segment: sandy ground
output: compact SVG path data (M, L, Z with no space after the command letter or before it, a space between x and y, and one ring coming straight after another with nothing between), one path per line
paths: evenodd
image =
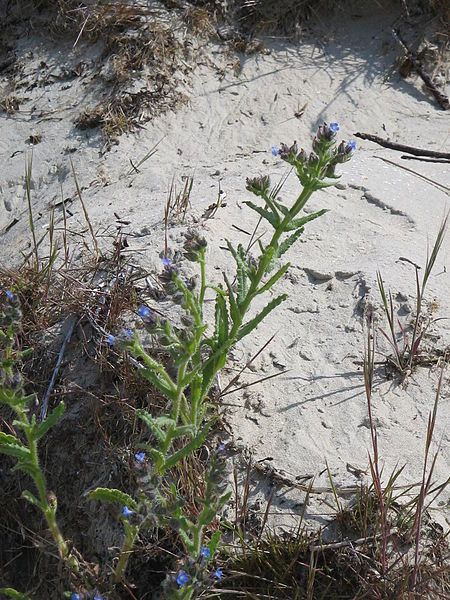
M195 176L187 223L170 228L170 245L175 250L182 242L182 231L191 223L201 228L209 243L209 276L220 282L220 272L231 268L229 256L223 249L225 239L246 243L249 237L232 226L251 231L256 219L242 201L251 197L245 189L245 177L268 173L275 182L286 172L286 165L271 156L270 147L282 141L307 145L320 121L338 121L345 140L358 130L424 148L449 152L450 116L438 108L416 80L401 80L395 71L389 79L397 49L390 33L391 18L375 14L320 25L300 43L268 40L270 52L241 58L240 69L218 49L203 57L186 86L191 102L176 113L169 112L131 135L122 136L109 152L101 152L101 134L76 130L73 121L79 110L101 94L101 85L82 79L43 78L36 87L22 88L26 100L14 116L0 115L0 221L2 266L12 266L30 247L23 174L29 134L42 134L42 142L34 147L33 208L39 233L49 221L49 208L62 197L74 199L68 203L70 230L86 231L68 160L72 157L92 223L104 245L109 246L118 227L128 234L129 250L135 263L158 269L164 236L163 212L172 177L180 190L183 176ZM308 209L329 208L327 215L309 225L302 241L288 254L292 270L273 292L287 291L290 297L251 338L235 348L224 382L274 333L275 338L242 382L289 370L274 379L227 396L225 410L237 444L252 450L256 461L270 457L270 465L293 476L315 475L314 486L327 486L326 460L337 485L354 485L366 477L370 439L361 365L364 349L363 317L366 306L373 306L381 322L380 300L376 287L376 272L380 269L396 300L401 318L407 318L413 307L414 271L400 256L424 265L428 243L433 241L449 203L450 165L400 160L400 154L362 141L354 159L343 167L340 185L317 194ZM400 483L420 481L428 415L433 405L440 370L420 367L403 385L388 380L381 366L375 378L374 409L386 480L393 467L405 465ZM23 58L35 43L23 76L34 82L43 60L54 72L84 60L83 48L55 50L49 42L24 40L20 51ZM447 235L426 294L438 318L450 315L449 259L450 239ZM450 438L447 382L439 406L434 449L438 452L434 479L440 483L449 476ZM280 511L279 524L290 524L289 512L298 512L304 494L295 490L276 499L273 511ZM433 328L433 344L442 349L450 343L450 320L440 320ZM201 218L206 208L217 199L220 184L226 202L209 221ZM327 507L320 496L308 515L322 524ZM281 192L284 199L292 198L299 186L292 175ZM159 141L158 151L135 172L128 161L136 163ZM379 158L386 158L440 183L440 187ZM440 519L444 518L448 495L440 499ZM268 482L260 481L257 494L265 495ZM4 93L10 84L4 78L0 85ZM385 346L379 335L381 361ZM293 115L305 106L301 119ZM119 226L117 216L130 224Z

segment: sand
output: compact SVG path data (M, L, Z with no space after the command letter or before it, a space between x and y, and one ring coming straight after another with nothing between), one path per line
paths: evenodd
M266 39L267 52L240 57L240 67L218 47L199 52L197 66L181 85L189 97L189 103L124 136L106 152L99 131L79 131L72 125L81 108L100 99L102 84L85 77L64 80L61 69L86 59L84 46L55 48L50 41L25 39L17 45L26 84L19 93L26 98L16 115L0 114L0 196L1 265L11 266L20 262L20 253L31 251L23 175L30 134L42 134L42 141L33 148L33 206L38 232L44 232L52 205L67 197L70 230L88 232L68 161L72 158L89 215L102 246L109 248L119 227L126 234L133 262L149 269L159 269L164 237L163 211L173 176L180 190L183 176L193 175L194 181L186 223L171 226L169 243L173 251L182 244L182 233L189 224L200 228L208 241L208 275L216 283L232 266L223 242L246 243L249 236L232 226L251 232L257 220L242 201L252 198L245 188L245 177L268 173L275 183L286 173L286 164L271 155L270 146L283 142L307 145L321 121L338 121L345 140L359 130L415 146L449 152L450 115L438 108L416 79L402 80L392 67L398 50L390 32L393 16L374 13L316 24L299 42ZM245 383L280 372L279 376L225 397L223 409L238 447L250 450L257 462L270 457L269 465L294 477L314 476L314 486L328 486L327 464L338 486L351 486L367 479L370 436L361 365L364 352L364 312L372 306L381 326L383 319L375 278L379 269L392 292L402 319L407 319L414 307L414 270L401 256L422 265L449 205L450 165L401 160L399 153L362 141L353 160L342 167L340 184L315 195L307 209L328 208L328 214L308 225L302 240L286 255L293 267L273 292L288 292L289 298L252 336L235 347L222 386L273 334L275 338L240 381ZM411 484L420 481L428 416L433 405L440 368L420 367L402 383L388 379L382 364L376 370L373 404L385 482L394 467L405 465L399 484ZM428 346L443 349L450 344L449 250L450 239L447 235L428 286L427 305L440 320L432 326ZM434 479L438 484L449 477L450 439L447 375L439 406L433 451L438 451ZM305 496L299 489L279 494L274 503L275 524L289 526ZM307 510L312 522L327 524L325 495L319 495ZM292 174L281 192L287 202L298 192L298 183ZM220 186L224 203L212 219L201 218L208 206L217 201ZM436 516L442 521L448 518L448 495L438 499ZM129 163L137 164L158 141L157 152L135 171ZM377 360L382 361L388 348L379 333ZM262 479L254 495L267 496L269 482ZM0 79L1 94L12 90L6 76ZM418 174L440 183L439 188ZM56 217L62 219L61 207L56 208ZM398 164L414 170L416 174L403 170ZM117 216L130 224L118 225Z

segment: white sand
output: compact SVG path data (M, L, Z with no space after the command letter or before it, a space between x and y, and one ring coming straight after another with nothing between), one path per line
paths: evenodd
M23 181L24 155L30 133L42 133L43 141L34 148L33 206L39 229L49 221L49 206L60 199L60 182L66 196L75 197L67 149L75 149L72 156L92 222L101 235L115 233L115 213L132 223L124 228L136 263L157 268L164 235L163 210L172 178L191 174L195 176L188 222L198 221L209 243L209 276L219 282L221 269L231 269L230 257L222 248L225 239L247 243L248 237L232 228L233 224L250 232L257 219L241 201L252 198L245 188L245 177L269 172L275 182L286 172L286 165L271 156L270 147L282 141L309 145L312 134L321 121L339 121L343 138L348 139L358 130L419 147L449 152L450 115L439 109L418 82L400 80L396 72L386 81L397 51L389 29L392 19L373 15L319 28L301 43L271 42L271 53L242 58L242 72L237 76L219 51L209 58L226 71L222 79L211 65L202 64L194 71L189 105L178 112L165 114L133 135L123 136L109 153L99 154L99 133L77 131L72 124L81 107L98 100L100 91L85 98L83 79L43 84L21 95L31 97L14 117L0 116L0 232L16 217L20 221L2 236L1 264L16 264L18 252L30 249ZM238 444L251 449L256 460L273 457L269 464L297 476L314 473L316 486L327 485L326 460L338 485L352 485L360 481L347 465L367 470L370 439L361 367L364 348L363 311L369 301L381 320L380 300L376 287L376 273L379 268L394 295L403 294L402 309L413 308L414 271L400 256L424 265L427 243L433 241L449 203L450 165L401 160L399 154L362 141L354 159L342 167L342 189L331 188L316 195L307 209L329 208L327 215L309 225L302 241L287 255L293 267L274 292L287 291L290 297L254 334L235 349L225 381L272 335L276 337L242 383L289 368L284 375L226 397L226 411ZM420 367L403 386L385 379L381 366L375 379L374 406L385 479L396 465L405 465L400 484L420 481L428 415L433 403L440 370ZM447 235L428 288L427 300L437 300L436 317L450 316L449 257L450 239ZM450 436L447 382L440 403L433 452L439 447L434 479L440 483L449 476ZM24 71L32 78L41 59L58 69L62 59L42 43ZM206 223L199 218L217 197L219 180L227 203ZM441 320L432 328L441 349L450 343L450 321ZM141 166L140 173L122 177L149 149L161 139L157 154ZM78 199L71 203L70 229L86 229ZM442 190L404 170L379 160L386 157L448 187ZM291 175L282 193L283 199L293 198L299 186ZM171 228L171 247L179 246L184 225ZM75 64L83 58L80 48L71 55L69 46L63 60ZM305 113L299 120L292 115L306 104ZM51 110L58 111L39 119L38 113ZM298 492L288 495L295 500L304 497ZM0 90L5 90L8 82L0 80ZM317 514L327 509L316 506Z

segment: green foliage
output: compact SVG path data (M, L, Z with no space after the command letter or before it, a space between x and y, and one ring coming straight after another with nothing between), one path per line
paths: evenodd
M30 597L25 594L19 592L12 588L0 588L0 593L9 598L11 598L14 600L30 600Z
M106 503L117 503L122 506L126 506L133 510L137 510L137 504L133 498L124 492L117 489L109 488L97 488L89 492L88 496L90 500L95 500Z
M351 157L353 145L342 144L336 149L335 137L338 127L323 124L313 142L314 152L308 157L294 145L289 148L283 144L278 155L294 167L303 189L292 205L283 204L278 197L281 185L271 189L268 175L247 181L247 189L264 201L263 206L250 201L244 202L271 226L273 233L269 243L258 242L260 253L255 259L240 243L236 248L227 240L227 247L235 263L235 277L232 282L224 275L225 288L207 284L205 272L205 240L193 232L186 233L185 257L199 266L201 282L198 289L183 279L175 265L166 264L163 276L165 291L183 311L185 327L180 329L157 317L148 314L144 319L148 329L170 354L173 368L168 370L145 350L136 336L127 345L128 351L146 367L140 371L169 401L169 411L157 419L143 409L137 415L148 427L151 438L149 444L140 444L149 454L155 485L159 488L158 503L165 508L158 516L161 522L174 524L189 559L197 564L205 529L215 520L230 496L222 486L225 477L218 467L220 459L213 457L206 478L205 496L197 501L203 506L194 523L187 515L174 483L164 487L164 480L171 477L172 470L205 443L214 418L209 408L209 394L218 374L225 365L230 351L236 343L252 333L272 311L287 298L286 294L275 296L255 316L247 317L255 298L272 290L290 268L288 263L277 267L277 262L300 237L306 224L323 215L325 210L302 216L298 215L313 193L329 184L329 180L335 178L334 168ZM203 319L206 288L215 293L215 315L213 333L206 336L207 326ZM194 572L181 591L172 580L168 597L189 599L193 596L200 573ZM212 552L216 550L219 540L219 532L210 541ZM96 490L90 497L100 497L107 492ZM126 534L125 549L131 538ZM109 498L117 498L115 489ZM266 277L275 267L276 273ZM125 560L120 561L123 569Z

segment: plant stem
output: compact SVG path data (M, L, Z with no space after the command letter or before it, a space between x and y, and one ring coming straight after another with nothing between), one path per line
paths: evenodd
M61 559L68 559L69 552L68 547L59 529L56 519L56 507L49 503L47 488L44 476L40 467L39 462L37 443L30 431L26 429L25 432L30 453L30 461L36 468L35 473L31 475L36 486L38 493L42 511L53 538L58 548L59 554ZM25 411L19 409L15 409L22 422L28 421Z
M133 547L139 532L139 527L131 525L126 528L125 539L120 553L118 562L114 572L113 579L114 583L118 583L123 580L126 568L133 549Z

